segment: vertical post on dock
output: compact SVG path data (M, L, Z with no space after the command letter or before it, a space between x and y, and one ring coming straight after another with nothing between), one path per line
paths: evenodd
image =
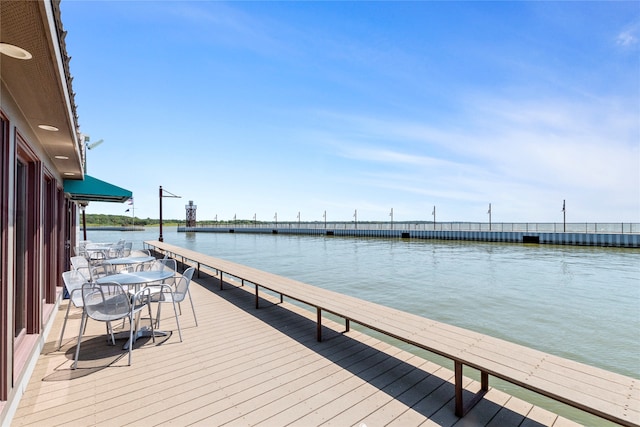
M355 229L357 229L357 208L354 212L354 219Z
M562 209L563 215L563 232L566 232L566 203L565 205L566 200L563 200L563 205Z
M390 212L391 224L391 230L393 230L393 209L392 207Z
M436 229L436 206L434 205L432 213L433 217L434 227L434 232Z
M327 225L326 224L326 209L323 214L324 222L324 227L326 230Z
M491 203L489 203L488 216L489 214L489 231L491 231Z
M165 197L177 198L181 198L181 196L178 196L169 192L165 190L163 190L162 186L159 186L159 236L158 240L163 243L163 228L162 205L162 199ZM163 194L165 193L169 194L167 195Z
M163 243L163 239L162 210L162 200L163 194L162 186L159 186L159 236L158 240Z

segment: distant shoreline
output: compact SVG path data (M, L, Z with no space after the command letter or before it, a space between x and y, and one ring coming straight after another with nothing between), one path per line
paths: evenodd
M87 226L86 229L88 231L144 231L146 227L138 226ZM83 226L79 228L83 231Z

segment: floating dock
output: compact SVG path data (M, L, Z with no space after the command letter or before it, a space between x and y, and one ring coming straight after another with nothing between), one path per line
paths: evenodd
M397 223L393 228L379 224L368 224L357 227L352 224L335 224L326 228L311 224L311 226L285 223L280 225L260 226L237 225L229 224L213 226L178 227L178 232L248 233L300 235L379 238L416 239L426 239L533 244L544 244L605 247L640 248L640 236L638 224L617 224L621 232L605 232L596 230L588 232L589 225L580 224L586 230L582 232L548 231L540 231L540 228L552 228L550 227L531 227L532 231L525 230L511 231L500 231L447 229L441 230L430 230L411 224L406 228ZM624 232L625 227L630 231ZM571 229L577 229L574 225Z

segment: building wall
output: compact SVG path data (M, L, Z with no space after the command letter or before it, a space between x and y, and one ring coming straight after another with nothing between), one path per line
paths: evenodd
M5 421L10 419L28 381L43 346L56 313L62 289L61 274L67 267L69 243L67 229L77 214L75 205L64 198L62 177L58 175L48 155L33 133L4 83L0 82L0 118L2 122L0 166L0 204L2 208L1 220L0 251L1 258L0 271L0 424L5 425ZM16 336L16 319L21 317L15 307L16 301L24 301L19 307L24 307L23 328ZM23 168L26 176L26 186L22 185L17 177ZM26 212L18 212L19 200L23 200ZM17 167L19 161L26 161L25 168ZM24 259L24 269L16 268ZM26 239L20 239L22 228Z

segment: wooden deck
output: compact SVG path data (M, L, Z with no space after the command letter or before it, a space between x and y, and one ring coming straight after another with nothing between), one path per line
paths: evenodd
M323 425L346 426L415 426L419 425L460 426L573 426L577 424L492 388L481 402L461 420L454 415L453 372L412 354L354 330L343 335L344 325L324 321L322 343L315 340L315 313L264 295L257 311L251 287L227 286L220 292L218 279L203 276L191 283L199 327L195 327L189 304L183 304L181 323L184 341L179 341L171 310L164 305L161 329L174 332L168 337L159 339L154 346L150 339L139 340L134 350L132 366L127 366L127 358L119 343L116 347L106 345L103 323L91 322L83 340L78 370L71 370L79 319L79 311L70 319L62 349L55 351L67 301L62 303L53 328L11 425L105 425L153 425L308 426ZM469 396L480 388L479 382L466 380Z

